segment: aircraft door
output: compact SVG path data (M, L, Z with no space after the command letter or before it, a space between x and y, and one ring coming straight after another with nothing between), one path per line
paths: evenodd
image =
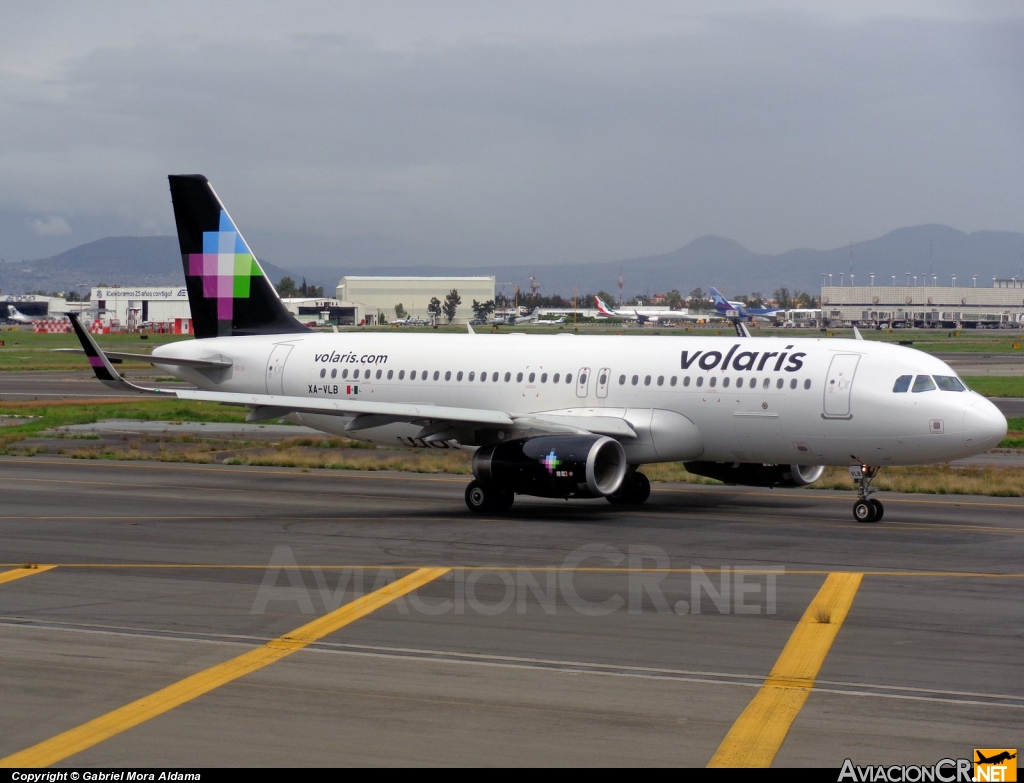
M611 373L609 368L602 368L598 371L596 389L596 396L602 399L606 398L608 394L608 388L610 384Z
M293 348L292 344L276 344L273 349L268 360L267 373L266 372L267 393L273 395L283 395L284 370L286 361Z
M850 400L855 373L860 358L859 354L837 354L832 359L825 382L823 409L823 418L838 418L847 419L852 418Z
M576 387L576 396L580 398L584 398L588 396L589 385L590 381L590 368L582 368L578 371Z

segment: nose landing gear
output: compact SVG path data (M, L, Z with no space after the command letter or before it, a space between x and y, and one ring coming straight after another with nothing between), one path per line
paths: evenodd
M877 491L871 488L871 484L878 472L878 468L865 465L852 465L849 469L850 474L853 479L859 482L858 493L858 498L853 507L853 515L858 522L867 523L872 523L880 521L884 513L883 505L876 499L870 498L870 494Z

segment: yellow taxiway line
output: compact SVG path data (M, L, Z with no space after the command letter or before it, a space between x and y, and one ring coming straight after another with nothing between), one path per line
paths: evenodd
M57 568L57 565L25 565L23 564L8 571L0 572L0 584L8 582Z
M248 652L190 676L156 692L0 760L0 767L38 767L49 766L190 701L236 679L274 663L378 609L392 601L444 575L449 570L442 568L426 568L418 570L315 620Z
M793 722L806 702L817 675L851 606L862 579L860 573L831 573L807 609L761 688L734 724L709 763L709 767L769 767L780 748Z

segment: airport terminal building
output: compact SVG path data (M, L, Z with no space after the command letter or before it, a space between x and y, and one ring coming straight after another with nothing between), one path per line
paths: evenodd
M1024 326L1024 279L995 280L992 287L964 287L931 285L909 286L822 286L821 310L823 318L832 323L859 323L863 324L944 328L991 328Z
M454 323L465 323L473 318L472 300L483 302L495 299L495 276L428 277L347 276L341 278L336 290L336 299L361 303L367 315L376 316L383 315L389 322L395 320L395 306L401 304L409 315L414 318L427 319L431 317L427 309L431 299L435 297L443 303L450 290L457 290L461 299Z

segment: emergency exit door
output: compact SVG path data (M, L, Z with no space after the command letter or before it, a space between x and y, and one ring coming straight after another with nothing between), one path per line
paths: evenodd
M851 409L851 395L856 369L860 358L859 354L837 354L831 361L825 383L823 409L823 417L828 418L852 418Z
M293 347L291 344L279 344L274 346L269 358L266 375L267 393L271 395L283 395L284 370L286 361Z

